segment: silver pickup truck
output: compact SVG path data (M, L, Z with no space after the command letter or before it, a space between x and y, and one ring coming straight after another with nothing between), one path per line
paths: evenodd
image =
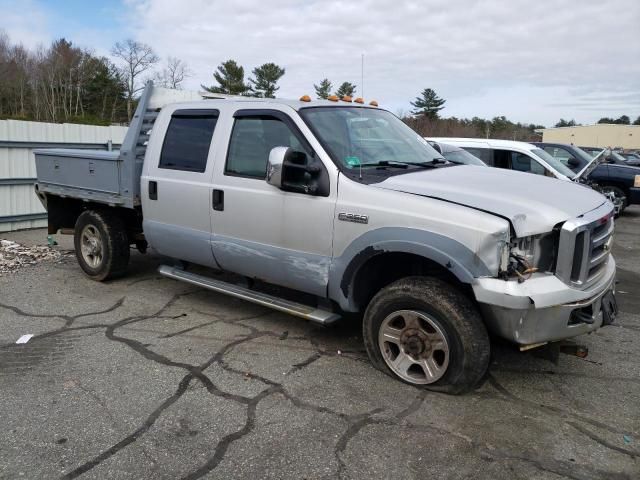
M612 205L601 194L568 182L511 171L450 164L424 140L391 113L360 100L311 101L306 96L297 101L244 98L203 99L187 92L173 92L146 86L120 152L94 152L50 149L36 151L37 193L48 210L49 233L74 233L77 260L87 276L100 281L125 274L131 245L144 252L148 246L177 262L159 267L161 275L234 296L327 325L349 312L361 313L365 346L375 367L406 382L434 390L457 393L473 388L488 370L491 332L527 348L593 331L615 319L614 283L616 267L610 251L614 226ZM193 264L235 274L243 282L227 282L209 276ZM263 284L280 286L274 290L303 292L306 302L293 302L289 296L266 293Z

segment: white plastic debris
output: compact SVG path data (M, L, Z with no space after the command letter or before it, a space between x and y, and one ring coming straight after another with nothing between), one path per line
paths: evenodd
M48 246L27 246L5 239L0 239L0 274L12 272L26 265L33 265L44 260L59 260L62 254Z
M34 337L34 334L26 334L24 335L23 335L14 343L19 344L24 344L28 343L30 339Z

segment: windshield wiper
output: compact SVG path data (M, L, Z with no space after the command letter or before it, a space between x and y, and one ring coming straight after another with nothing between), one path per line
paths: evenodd
M391 167L407 169L410 166L426 168L431 168L438 164L447 162L442 158L436 158L432 160L427 162L406 162L391 160L383 160L378 162L372 163L366 163L361 165L364 167L376 167L380 168Z

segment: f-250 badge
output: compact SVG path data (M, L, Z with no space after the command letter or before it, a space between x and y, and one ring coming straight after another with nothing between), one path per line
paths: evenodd
M358 223L363 224L367 224L369 219L367 215L363 215L348 213L339 213L338 218L339 220L344 221Z

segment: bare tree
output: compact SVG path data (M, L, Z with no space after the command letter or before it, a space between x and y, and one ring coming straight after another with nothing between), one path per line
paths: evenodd
M155 82L160 86L167 88L180 90L182 87L182 83L184 80L192 75L190 70L185 62L175 57L168 57L166 67L156 74L154 78Z
M159 57L155 53L149 45L130 39L123 42L117 42L114 46L111 52L113 56L120 60L122 64L121 71L126 84L127 102L127 114L130 121L132 115L132 110L133 100L137 92L144 88L144 84L139 81L141 74L153 67L159 61Z

